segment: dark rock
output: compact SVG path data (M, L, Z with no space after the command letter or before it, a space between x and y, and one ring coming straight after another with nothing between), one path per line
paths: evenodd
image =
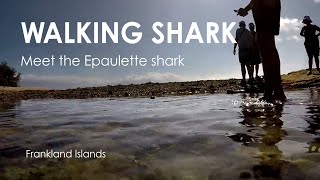
M240 175L240 179L250 179L251 178L251 174L248 172L242 172Z

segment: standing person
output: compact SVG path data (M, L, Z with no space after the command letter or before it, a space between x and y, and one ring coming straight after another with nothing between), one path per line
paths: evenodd
M250 23L249 26L249 28L253 37L253 51L252 49L253 57L251 65L252 63L252 68L253 72L255 69L256 79L257 80L261 79L260 78L258 74L259 72L259 66L261 63L261 59L259 50L257 40L257 36L255 31L255 27L254 23ZM253 73L254 75L254 72Z
M239 57L239 61L241 65L242 79L241 84L244 85L246 84L246 67L248 72L249 78L249 82L251 82L253 78L252 65L251 67L250 61L252 58L252 46L253 38L249 30L247 29L246 28L246 24L244 21L240 21L242 22L239 22L239 27L236 32L236 42L238 42L234 44L234 52L233 50L234 55L236 55L236 51L237 45L239 46L239 50L238 53Z
M252 9L255 22L256 26L257 38L259 48L262 60L263 69L264 73L265 83L264 97L261 99L270 102L276 100L285 101L286 99L281 82L280 65L280 60L278 52L275 43L275 36L280 34L280 24L281 4L280 0L251 0L249 4L245 8L241 8L237 11L240 16L244 16L248 15L248 12Z
M306 25L302 28L300 35L304 37L305 37L305 43L304 43L309 60L309 71L307 75L311 75L312 74L313 56L315 59L315 61L318 72L320 73L319 64L319 39L318 37L320 34L316 35L316 31L320 32L320 28L318 26L311 24L312 22L311 18L309 16L305 16L302 22L303 23Z

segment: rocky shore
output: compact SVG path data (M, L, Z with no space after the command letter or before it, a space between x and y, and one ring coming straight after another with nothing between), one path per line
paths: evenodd
M282 76L283 86L287 89L296 89L314 87L320 87L320 74L314 69L312 75L307 75L308 71L309 70L303 70L292 72L286 75L284 75Z
M0 90L0 102L6 102L31 99L76 99L99 98L116 98L123 97L127 98L146 97L151 98L174 95L174 96L183 95L201 94L212 93L210 94L219 93L230 93L228 94L247 92L253 92L255 93L263 91L263 82L256 82L254 86L249 86L245 88L241 85L241 81L237 79L231 79L229 80L209 80L205 81L183 82L155 83L136 84L95 87L82 88L62 90L28 90L16 91ZM307 76L306 69L301 71L293 72L282 76L283 84L286 89L291 89L313 87L318 87L320 84L320 75L315 75Z
M128 98L130 97L134 98L139 97L157 97L175 95L182 95L199 94L212 93L225 92L228 90L237 90L241 89L240 82L241 81L233 79L231 80L207 81L185 82L156 83L135 84L110 86L94 87L72 89L62 90L34 90L12 91L0 91L0 102L31 99L45 99L49 98L58 99L76 99L99 98L115 98L124 97Z

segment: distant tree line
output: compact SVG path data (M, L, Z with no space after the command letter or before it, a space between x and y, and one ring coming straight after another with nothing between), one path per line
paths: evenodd
M21 74L19 73L13 68L9 66L8 66L7 62L2 62L0 65L0 86L7 86L14 87L18 87L20 82L21 76Z

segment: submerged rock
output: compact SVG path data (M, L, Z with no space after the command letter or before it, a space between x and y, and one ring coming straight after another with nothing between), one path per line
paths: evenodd
M250 179L251 178L251 174L248 172L242 172L239 177L241 179Z

